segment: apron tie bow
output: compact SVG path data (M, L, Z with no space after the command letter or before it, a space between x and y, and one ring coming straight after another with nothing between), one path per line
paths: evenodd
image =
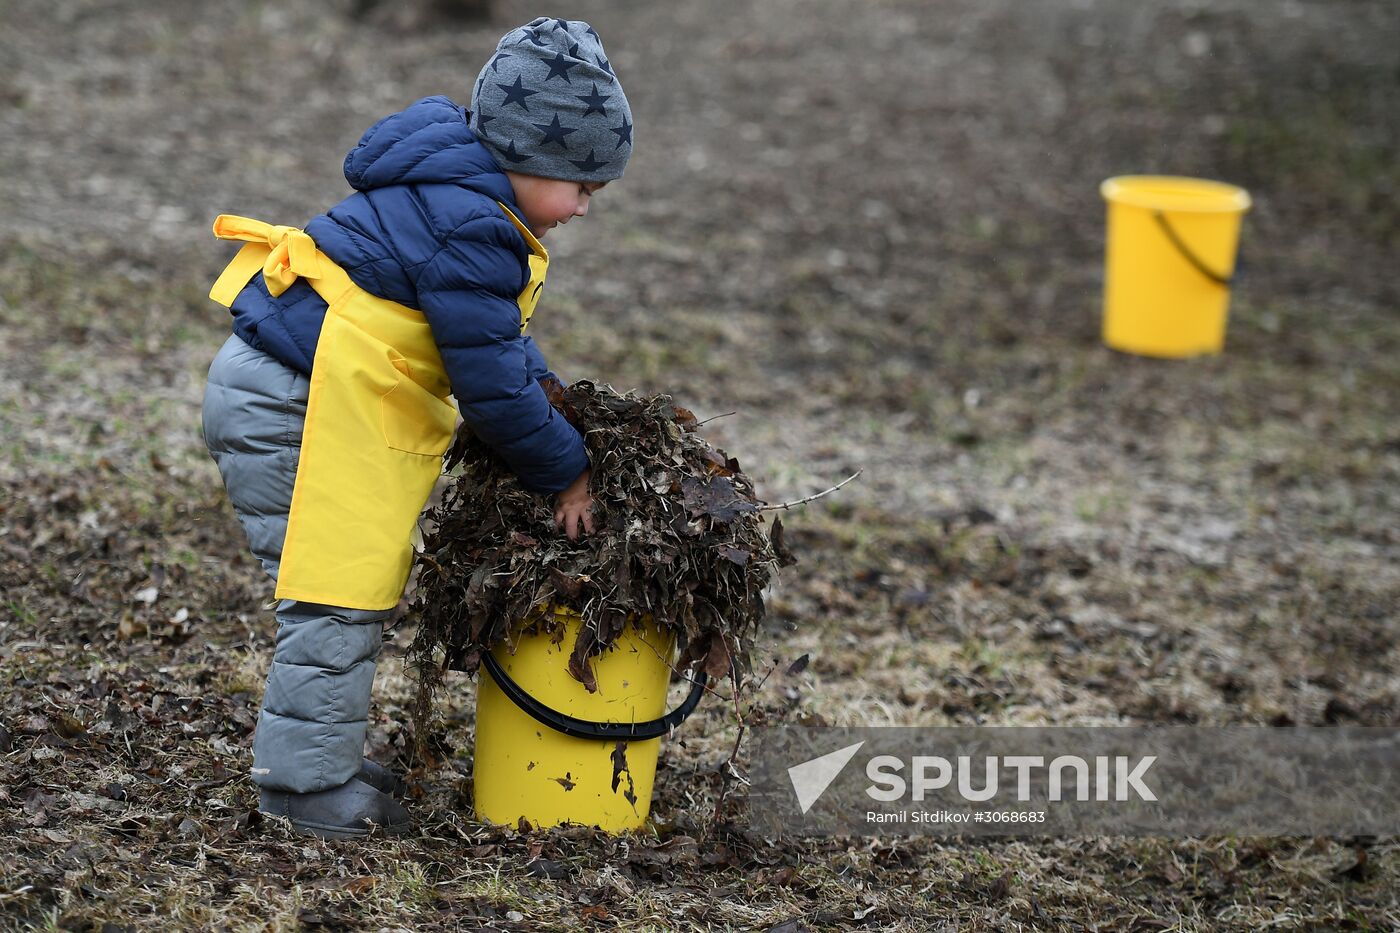
M261 268L269 293L274 297L279 296L299 278L316 279L321 275L320 261L314 240L301 229L282 225L273 225L250 218L224 214L217 217L213 226L213 235L224 240L241 240L247 243L215 283L209 297L225 306L229 306L254 273Z

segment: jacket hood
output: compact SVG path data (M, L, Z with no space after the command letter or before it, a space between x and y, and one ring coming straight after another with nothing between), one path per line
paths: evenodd
M469 126L470 113L445 96L434 96L419 100L400 112L385 117L366 130L357 145L345 158L344 174L351 186L360 191L401 184L443 183L459 185L514 207L515 199L511 184L494 158L479 141Z

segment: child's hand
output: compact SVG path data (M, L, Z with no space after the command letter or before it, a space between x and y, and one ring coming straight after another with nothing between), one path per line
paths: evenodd
M556 494L554 520L556 528L562 528L571 540L577 540L581 531L587 533L592 533L594 529L592 510L593 501L589 493L590 470L586 468L570 486Z

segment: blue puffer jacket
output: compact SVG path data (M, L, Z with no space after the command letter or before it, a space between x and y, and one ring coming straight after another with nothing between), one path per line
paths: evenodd
M511 183L468 127L468 112L444 96L425 98L371 126L345 160L344 175L357 192L307 224L306 232L362 289L423 312L431 329L465 422L503 457L529 490L546 494L564 489L589 465L579 433L550 406L537 380L551 374L531 337L522 335L517 297L529 280L529 246L494 201L504 202L519 216ZM261 275L256 275L233 302L234 331L243 339L303 373L310 372L327 304L305 281L297 281L280 296L272 298Z

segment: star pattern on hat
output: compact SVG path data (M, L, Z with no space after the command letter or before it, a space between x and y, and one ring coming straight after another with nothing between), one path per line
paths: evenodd
M510 85L495 82L497 86L506 92L506 98L501 107L514 103L529 113L527 100L529 96L540 93L537 91L524 88L521 77L517 76L514 83Z
M590 173L594 173L607 164L609 160L599 161L595 160L595 151L591 149L587 160L577 160L569 159L570 162L575 165L582 171Z
M532 124L544 134L544 138L540 142L541 146L554 142L567 151L568 147L567 135L577 131L577 127L566 127L561 124L558 115L555 114L551 124L544 124L536 123Z
M550 176L563 175L596 183L598 177L616 176L632 150L634 126L614 69L603 50L598 32L588 22L541 16L512 32L501 42L478 77L474 90L475 111L472 127L504 167ZM573 87L573 70L585 65L579 87ZM501 96L484 93L487 85L500 89ZM610 151L605 133L612 133L616 139ZM596 113L602 118L595 123L586 118ZM488 127L493 119L501 120L493 131ZM579 111L572 100L582 101L584 109ZM549 84L555 78L563 79L561 85Z
M516 150L514 140L511 140L506 148L502 151L502 155L511 161L517 163L526 161L532 157L526 154L519 154Z
M632 142L632 136L633 124L627 121L626 117L624 116L621 124L617 127L610 127L610 131L618 135L618 142L615 148L619 148L625 142L630 146Z
M585 117L590 114L596 112L601 114L606 117L607 111L603 105L610 99L612 95L599 95L596 81L592 85L592 93L588 95L574 95L588 105L583 115Z
M569 62L564 54L558 53L553 60L543 58L542 62L549 70L549 74L544 78L545 82L556 77L562 77L567 83L571 83L571 79L568 74L569 69L580 66L583 62Z

